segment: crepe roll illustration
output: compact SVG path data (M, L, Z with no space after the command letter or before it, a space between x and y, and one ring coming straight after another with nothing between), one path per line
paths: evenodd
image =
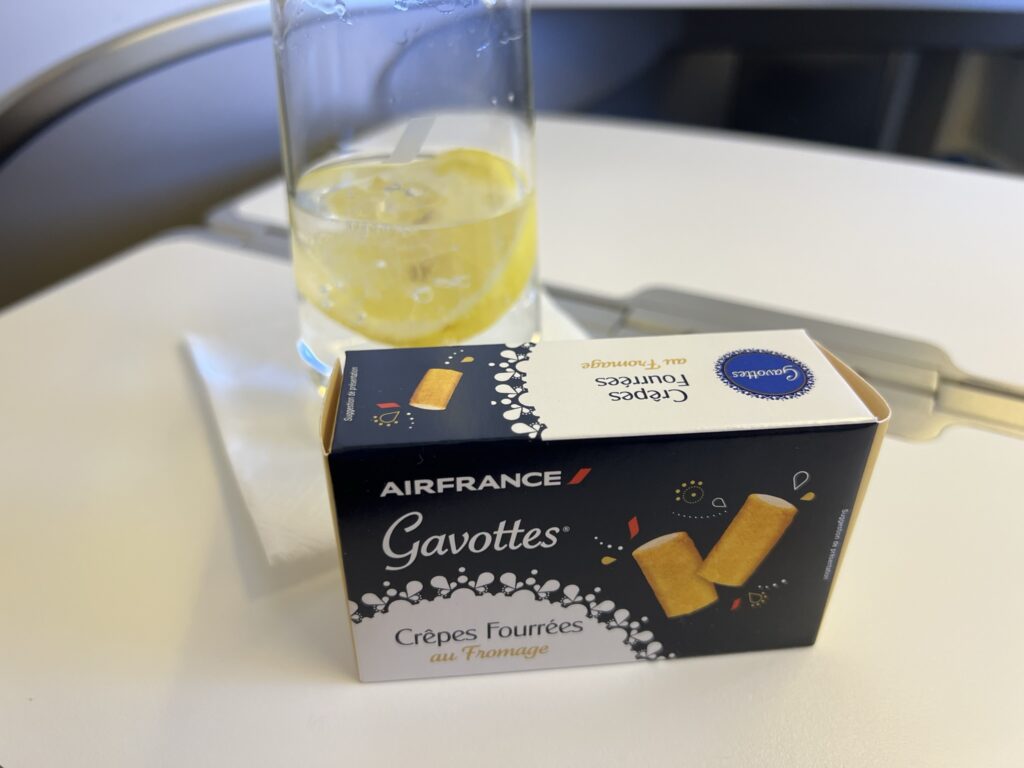
M771 495L756 493L750 495L706 558L699 572L706 579L721 585L742 586L756 570L782 537L796 514L796 507L784 500Z
M697 571L702 566L702 557L686 532L675 532L655 538L634 550L633 555L667 617L671 618L693 613L717 601L717 593L713 584L698 575Z
M421 409L438 411L446 409L462 377L462 372L451 369L445 369L431 368L426 371L409 400L410 406Z

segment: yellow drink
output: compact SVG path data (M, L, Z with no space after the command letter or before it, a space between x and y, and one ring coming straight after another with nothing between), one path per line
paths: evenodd
M529 283L536 259L536 228L533 190L518 168L502 158L481 150L457 149L399 164L381 160L335 161L311 169L299 179L291 204L294 266L298 288L305 300L331 319L369 339L395 346L445 345L466 340L489 328L511 308Z

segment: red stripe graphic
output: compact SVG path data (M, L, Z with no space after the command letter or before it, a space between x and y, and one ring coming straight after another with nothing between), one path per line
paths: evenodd
M377 403L377 407L381 409L393 409L401 407L399 403L393 402L384 402L380 403Z
M591 467L583 467L578 470L569 482L568 485L576 485L581 483L588 475L591 471Z
M639 524L636 516L633 516L628 522L628 528L631 539L636 537L639 532Z

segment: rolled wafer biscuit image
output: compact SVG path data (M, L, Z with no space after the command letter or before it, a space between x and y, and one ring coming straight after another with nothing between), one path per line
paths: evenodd
M756 570L778 542L792 521L797 511L795 506L780 498L765 494L756 493L749 496L737 514L708 555L699 571L701 577L718 584L729 586L742 586Z
M717 601L715 586L696 573L703 562L699 552L687 533L675 532L654 539L638 547L632 554L648 582L666 616L670 618L693 613Z
M409 401L410 406L425 410L445 410L462 377L462 372L451 369L445 369L431 368L426 371L413 393Z

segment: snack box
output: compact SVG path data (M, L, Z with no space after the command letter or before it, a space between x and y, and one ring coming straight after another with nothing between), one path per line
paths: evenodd
M795 330L499 345L354 351L334 371L326 390L321 431L360 679L374 681L549 668L813 645L890 416L886 403L868 384L804 333Z

